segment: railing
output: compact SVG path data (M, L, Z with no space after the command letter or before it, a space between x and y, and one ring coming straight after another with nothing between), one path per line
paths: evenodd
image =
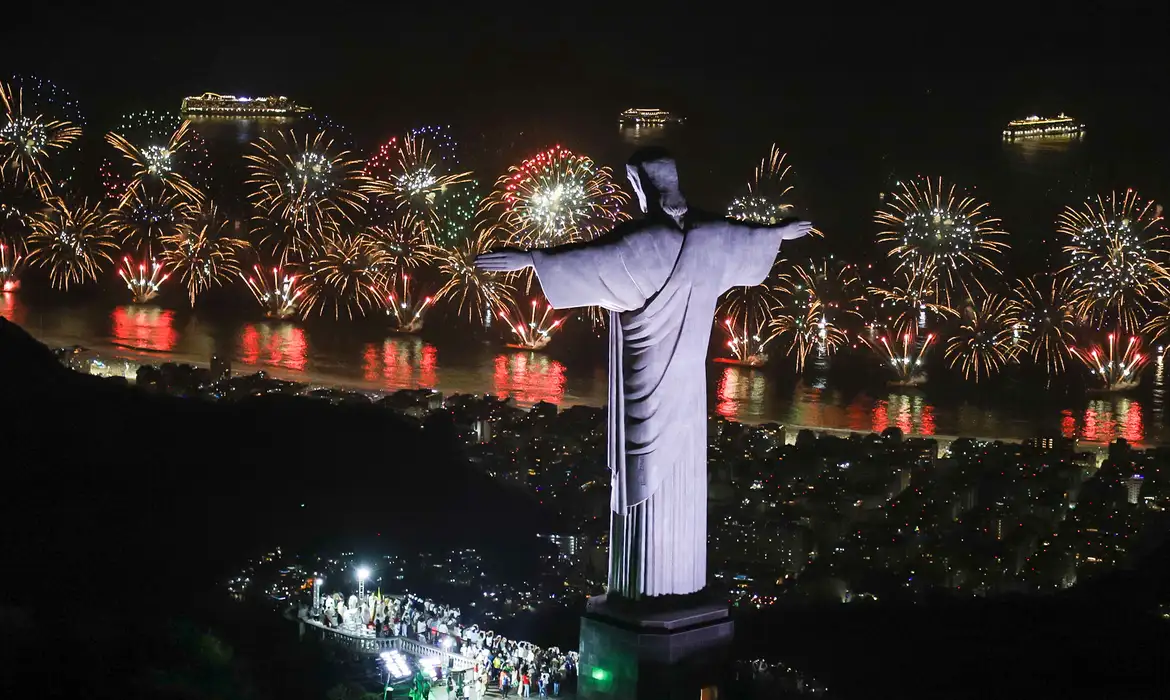
M475 664L475 660L458 653L426 644L404 637L379 637L348 632L335 628L325 626L313 620L301 618L300 622L320 632L325 639L370 654L378 654L384 651L397 650L416 658L439 659L443 668L459 671L472 668Z

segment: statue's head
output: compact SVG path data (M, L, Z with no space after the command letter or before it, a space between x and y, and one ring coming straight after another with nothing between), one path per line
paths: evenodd
M627 175L638 198L641 210L645 213L660 210L678 221L687 211L687 205L679 187L677 169L674 159L665 149L652 147L639 150L632 156L627 165Z

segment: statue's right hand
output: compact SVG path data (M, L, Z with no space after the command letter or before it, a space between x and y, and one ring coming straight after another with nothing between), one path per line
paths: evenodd
M530 252L516 249L505 248L497 251L490 252L477 256L474 261L474 265L481 270L493 272L513 272L525 269L533 265L533 259Z

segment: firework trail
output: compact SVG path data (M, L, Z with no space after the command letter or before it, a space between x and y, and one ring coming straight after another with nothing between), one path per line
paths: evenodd
M547 346L556 332L561 328L567 317L558 314L544 298L531 299L527 304L513 293L505 296L498 300L498 317L503 321L514 337L514 341L508 346L530 350L540 350Z
M926 381L925 366L925 359L934 339L934 334L927 334L919 345L917 336L907 331L891 340L887 334L879 334L872 338L861 336L861 341L876 354L883 359L896 377L891 384L898 386L918 386Z
M1104 349L1097 346L1089 348L1073 348L1072 353L1092 374L1099 387L1107 391L1122 391L1134 388L1140 383L1140 371L1148 361L1149 357L1141 352L1141 339L1132 335L1123 343L1116 333L1109 333Z
M136 262L126 255L118 273L132 294L133 302L139 304L146 303L152 300L158 295L161 285L169 276L161 264L152 259L148 261Z
M5 293L15 291L19 288L21 270L25 259L17 250L5 243L0 243L0 291Z
M434 300L432 296L422 296L417 291L417 284L408 272L400 272L394 276L389 285L390 291L387 297L386 306L386 314L390 319L396 331L407 333L416 333L422 329L426 314Z
M285 273L279 266L271 268L269 275L258 265L253 265L253 275L241 275L249 289L264 309L266 318L286 320L296 314L302 291L299 286L297 276Z

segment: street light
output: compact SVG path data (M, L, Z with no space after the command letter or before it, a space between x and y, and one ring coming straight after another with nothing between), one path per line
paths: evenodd
M386 700L389 691L391 679L391 671L392 655L388 652L382 652L380 656L386 668L386 680L384 686L383 700Z
M396 650L381 652L379 655L386 668L387 676L384 688L383 700L385 700L390 691L390 687L392 680L400 680L409 676L410 672L405 659L400 651Z
M359 599L364 599L365 595L365 591L364 587L365 581L370 577L370 570L365 567L361 567L356 570L356 575L359 583L358 594Z
M313 615L316 616L320 614L320 591L322 584L323 586L324 578L318 577L314 579L313 598Z

